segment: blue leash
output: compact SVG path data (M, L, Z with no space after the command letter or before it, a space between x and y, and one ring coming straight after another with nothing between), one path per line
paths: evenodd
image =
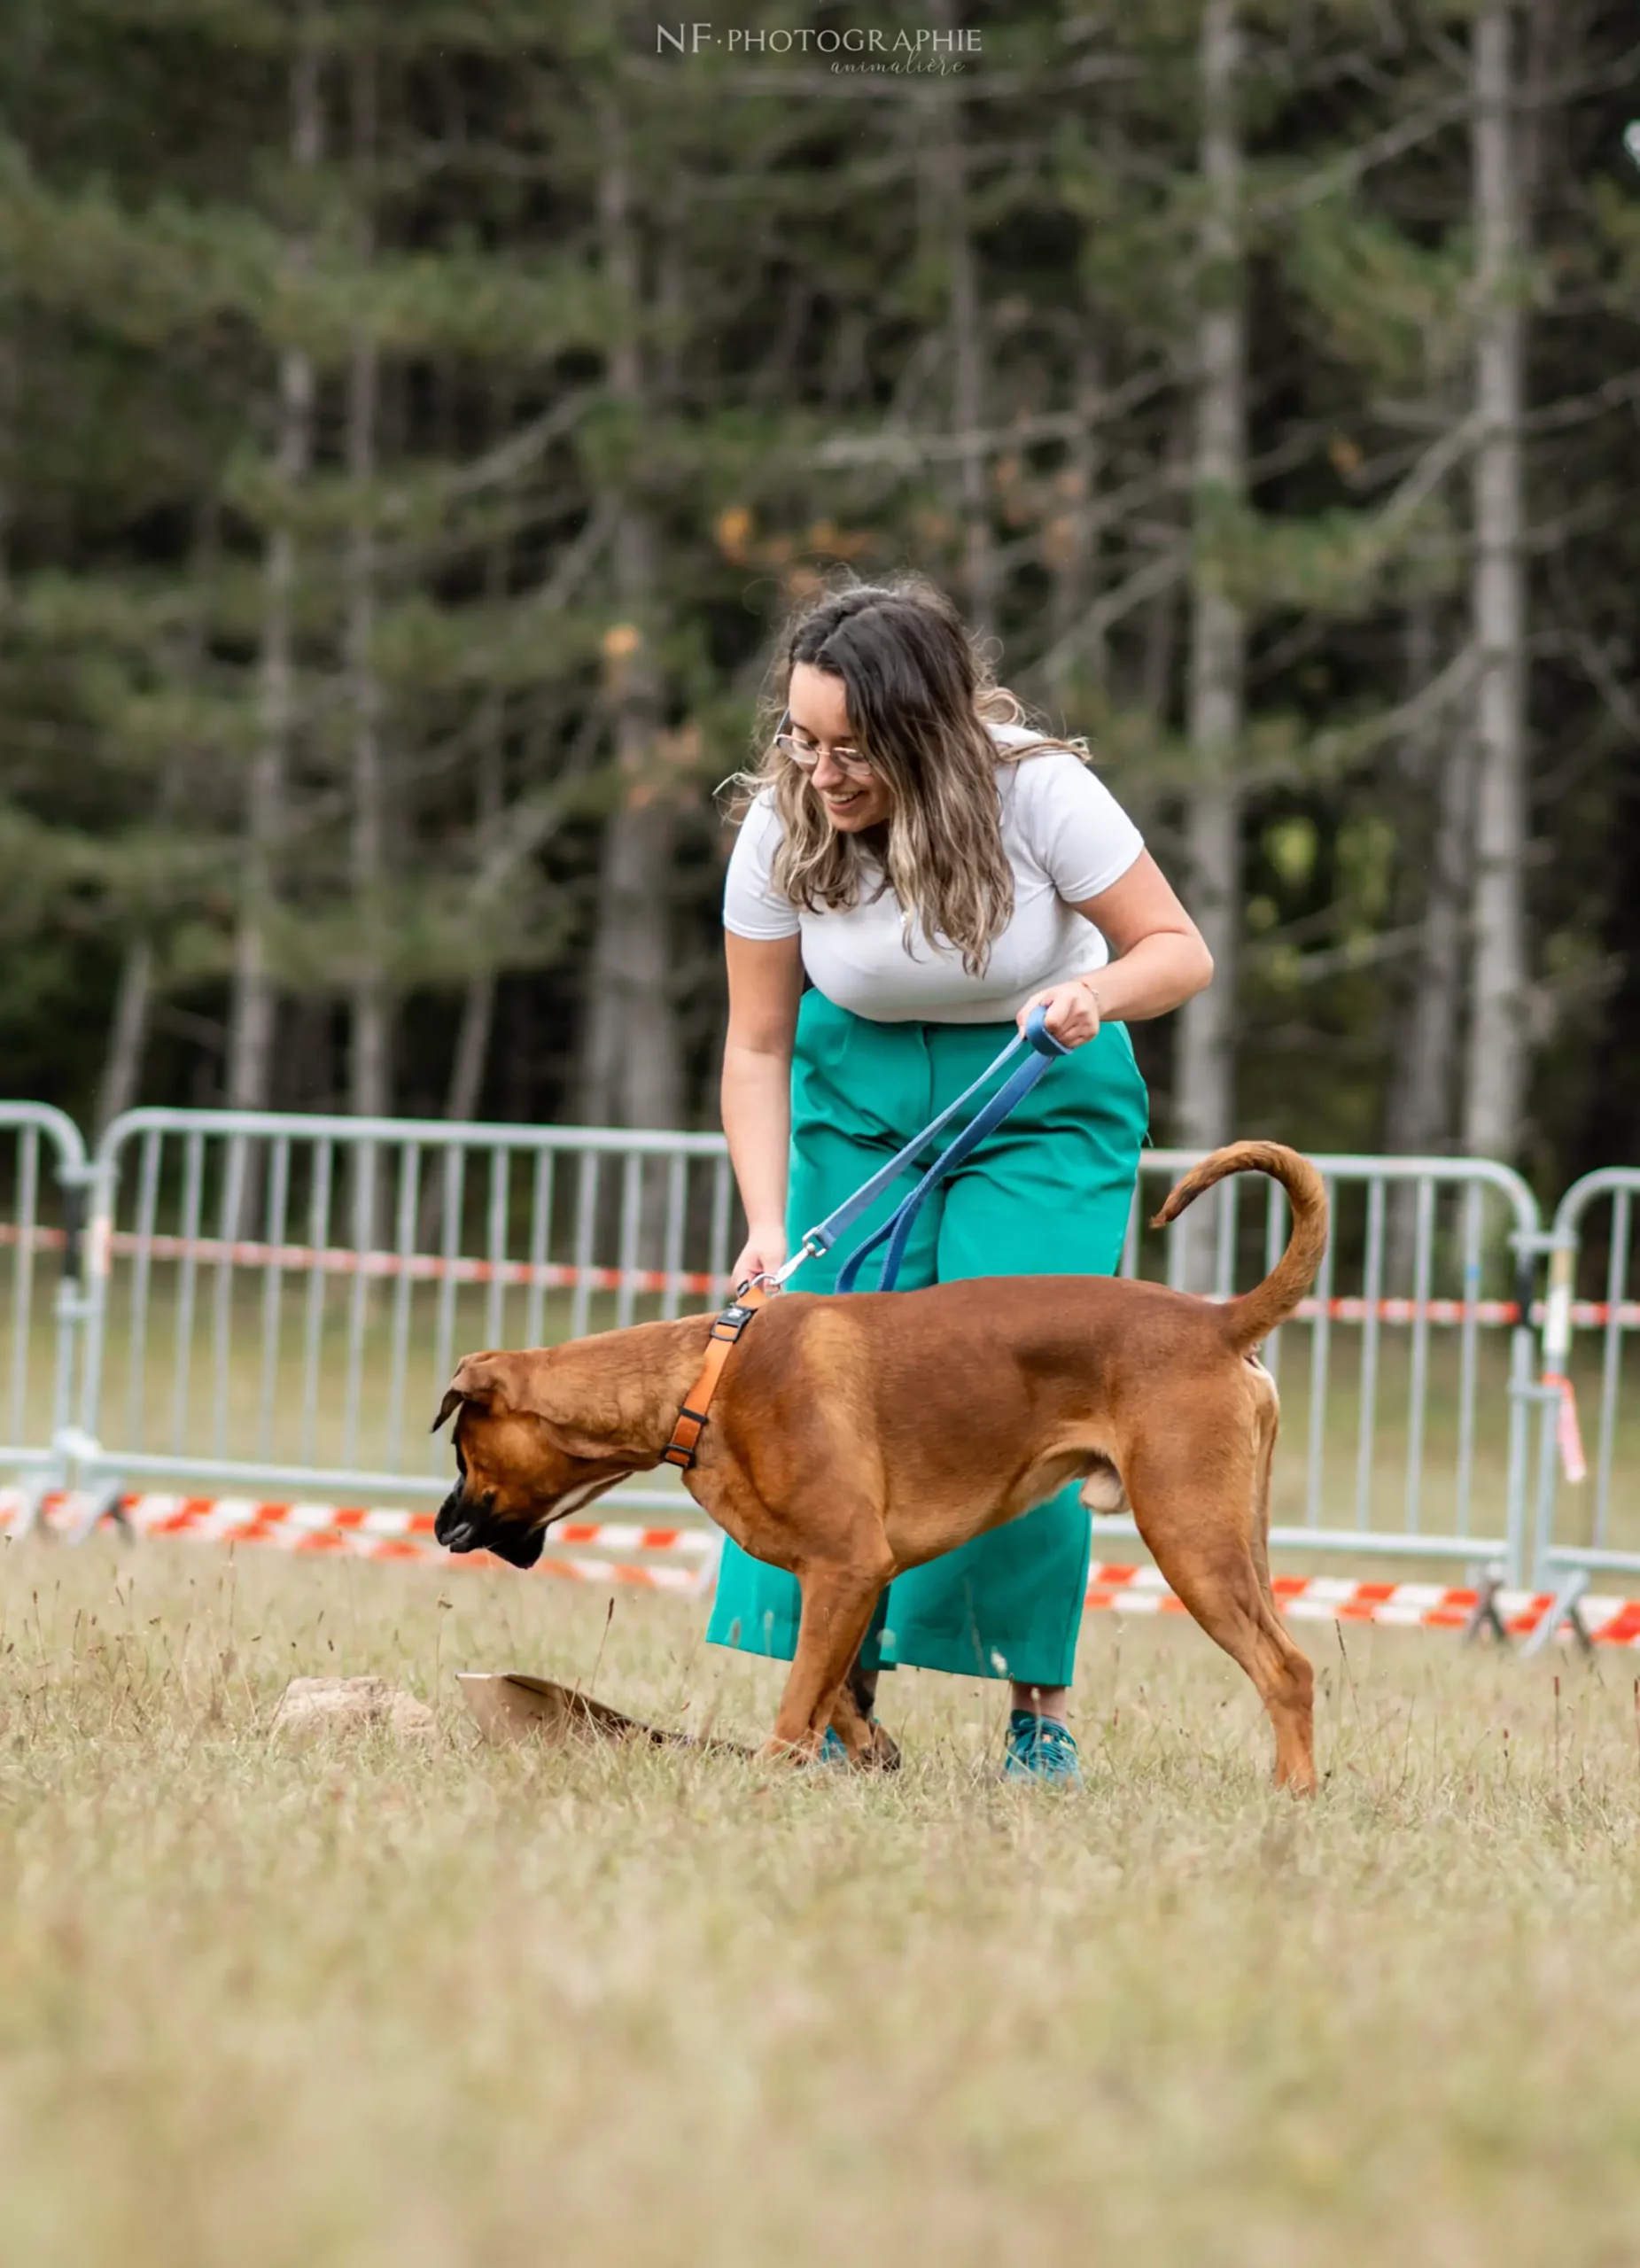
M886 1242L877 1289L893 1289L919 1211L932 1188L967 1158L1036 1085L1058 1057L1071 1052L1046 1030L1045 1010L1038 1006L1028 1018L1025 1032L1014 1039L960 1096L819 1224L805 1234L797 1252L772 1279L777 1288L807 1259L822 1254L960 1114L1008 1062L1023 1049L1029 1056L921 1177L888 1221L849 1254L838 1276L837 1293L851 1293L866 1259Z

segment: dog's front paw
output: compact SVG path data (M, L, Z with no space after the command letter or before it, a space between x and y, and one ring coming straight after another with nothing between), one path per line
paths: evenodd
M756 1751L756 1761L762 1764L797 1767L814 1762L819 1751L820 1736L809 1735L797 1741L789 1741L773 1734Z

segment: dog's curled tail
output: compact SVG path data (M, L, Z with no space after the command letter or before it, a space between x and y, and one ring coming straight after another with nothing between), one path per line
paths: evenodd
M1251 1292L1228 1301L1222 1309L1232 1343L1242 1351L1260 1342L1290 1316L1311 1284L1324 1255L1328 1232L1328 1206L1325 1185L1317 1169L1297 1152L1278 1143L1251 1140L1234 1143L1206 1156L1177 1184L1150 1224L1163 1227L1178 1217L1198 1195L1233 1174L1254 1171L1267 1173L1284 1185L1292 1206L1292 1227L1286 1248L1269 1276Z

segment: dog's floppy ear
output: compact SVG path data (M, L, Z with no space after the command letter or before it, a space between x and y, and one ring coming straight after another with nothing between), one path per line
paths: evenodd
M460 1363L444 1395L430 1431L436 1433L462 1404L470 1402L482 1405L488 1402L499 1384L495 1357L491 1352L469 1355Z

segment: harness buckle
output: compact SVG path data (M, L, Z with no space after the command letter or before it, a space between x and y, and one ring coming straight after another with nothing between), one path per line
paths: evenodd
M767 1295L745 1285L742 1297L737 1297L714 1318L710 1330L705 1359L686 1401L680 1407L661 1461L686 1471L693 1466L722 1369L747 1324L766 1303Z

